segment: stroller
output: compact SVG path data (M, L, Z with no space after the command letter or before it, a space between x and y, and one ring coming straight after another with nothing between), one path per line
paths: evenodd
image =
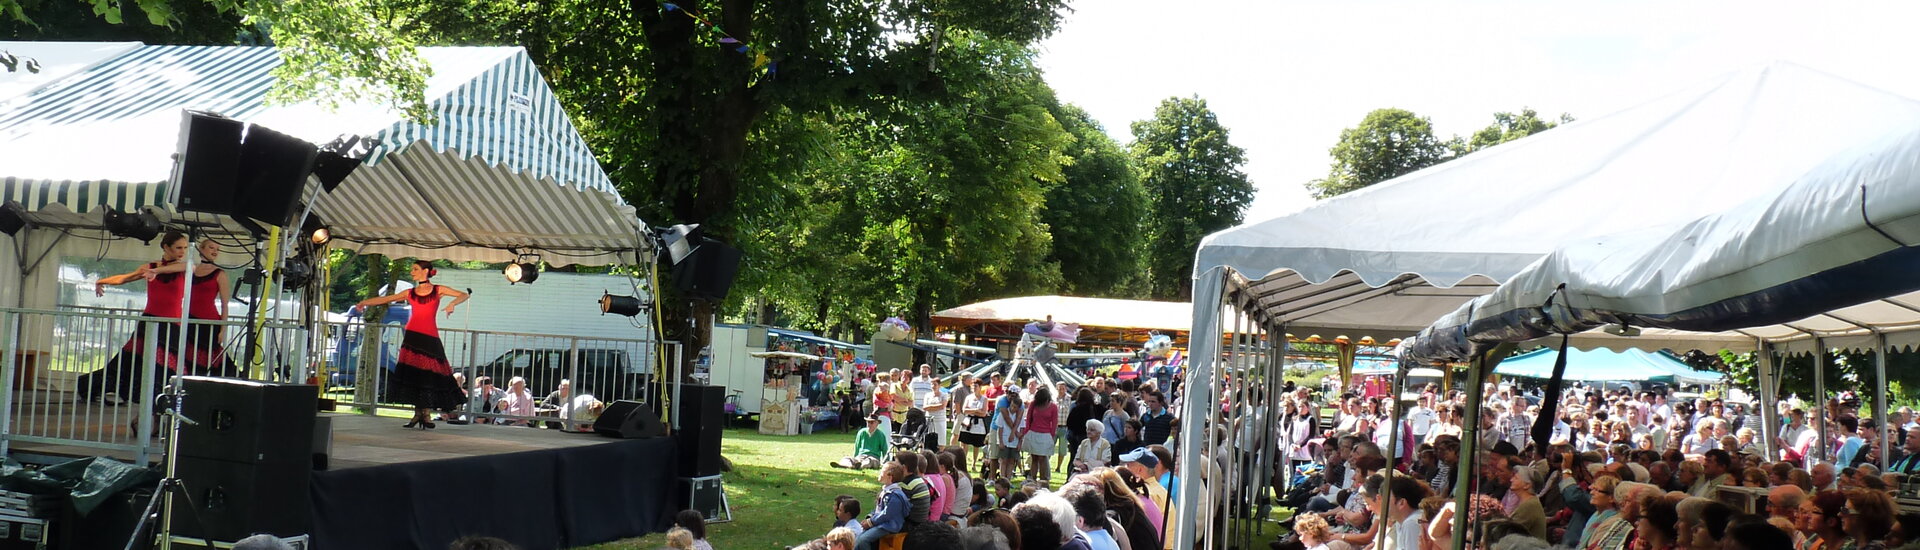
M894 451L920 451L929 436L926 413L919 409L911 409L906 414L906 419L895 433L891 434L890 440Z

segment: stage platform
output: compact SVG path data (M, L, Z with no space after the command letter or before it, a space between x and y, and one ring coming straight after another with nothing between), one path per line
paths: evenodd
M315 548L415 548L439 550L460 536L479 535L501 537L525 549L570 548L663 531L678 506L675 492L686 492L677 484L673 438L624 439L543 428L437 422L435 430L402 429L407 419L324 412L333 425L328 469L313 472L311 496ZM115 443L132 443L125 414L101 414L102 405L43 406L33 422L63 421L79 431L114 435ZM131 462L130 452L103 453L83 447L13 441L10 450L20 458L108 456Z

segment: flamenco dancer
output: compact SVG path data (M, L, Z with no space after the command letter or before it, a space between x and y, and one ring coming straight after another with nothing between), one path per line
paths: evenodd
M186 254L188 245L185 235L170 230L160 239L161 259L144 265L129 273L102 278L94 286L96 296L103 296L105 286L117 286L145 280L147 299L142 315L153 319L142 319L120 351L100 369L80 377L78 386L81 399L103 398L106 393L114 393L123 401L139 401L143 400L138 374L148 362L143 360L148 325L157 325L155 347L158 363L166 367L165 371L155 369L156 389L170 372L179 370L175 353L185 280L180 273L185 267L180 264L170 273L157 273L158 269L179 264Z
M202 240L198 249L200 259L195 268L188 314L189 319L218 321L226 319L231 298L231 288L226 273L217 264L220 254L219 244L211 239ZM189 348L184 355L191 374L213 376L237 376L241 373L228 356L222 344L224 327L216 324L190 324L186 328ZM186 269L184 262L176 262L152 269L157 275L178 274Z
M400 353L390 384L390 396L397 401L414 405L417 411L405 428L433 429L435 425L429 418L428 411L452 409L464 403L465 397L454 379L439 336L436 317L442 297L454 299L443 308L450 315L456 306L468 299L467 293L431 283L430 278L438 272L426 261L415 261L409 275L416 283L415 287L387 296L369 298L356 304L356 311L369 306L387 304L406 300L410 306L410 314L405 329Z

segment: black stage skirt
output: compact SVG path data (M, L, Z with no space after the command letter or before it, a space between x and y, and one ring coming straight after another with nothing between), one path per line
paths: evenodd
M405 330L397 363L389 385L389 400L434 410L450 410L465 404L466 399L454 379L441 342L438 337L409 330Z
M116 354L100 369L82 376L78 380L78 390L82 400L101 398L107 393L112 393L127 401L143 401L144 390L139 376L149 362L144 360L147 330L150 325L155 327L157 363L164 365L166 369L154 369L154 392L159 391L169 373L177 369L178 319L146 315L136 326L132 334Z

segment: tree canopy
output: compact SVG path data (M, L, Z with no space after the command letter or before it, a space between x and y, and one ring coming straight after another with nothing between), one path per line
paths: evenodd
M1194 253L1201 237L1241 223L1244 210L1252 201L1255 189L1240 168L1245 164L1245 151L1229 142L1229 133L1201 97L1165 99L1156 109L1153 119L1133 123L1132 153L1141 167L1143 182L1149 196L1148 229L1148 255L1151 296L1162 298L1185 298L1191 295L1191 273Z
M1052 235L1052 258L1059 263L1063 281L1062 290L1070 294L1124 296L1140 294L1132 283L1145 280L1141 273L1146 234L1147 195L1133 159L1081 108L1064 104L1055 111L1055 118L1074 139L1065 154L1070 163L1063 168L1063 180L1047 193L1043 218Z
M1329 151L1332 161L1328 176L1306 183L1315 199L1324 199L1360 189L1497 145L1546 131L1573 120L1572 116L1564 113L1555 121L1542 120L1532 108L1523 108L1519 113L1501 112L1493 114L1494 121L1468 138L1454 137L1444 140L1436 137L1429 119L1403 109L1383 108L1368 113L1358 126L1342 130L1338 140Z
M1323 199L1353 191L1443 162L1452 157L1447 143L1435 137L1430 120L1403 109L1383 108L1368 113L1357 127L1342 130L1338 140L1328 153L1334 158L1328 177L1309 182L1308 186L1316 199Z

